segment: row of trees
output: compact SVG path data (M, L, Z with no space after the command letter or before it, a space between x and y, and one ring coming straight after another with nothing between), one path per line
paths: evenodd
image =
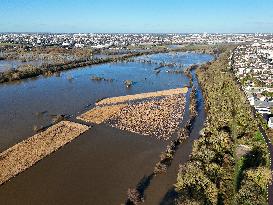
M80 67L82 67L90 65L112 62L126 61L132 57L133 57L150 54L160 53L165 51L167 50L156 49L152 50L134 53L129 53L124 55L110 56L106 58L91 59L87 58L79 58L79 59L67 62L58 62L44 63L39 66L30 65L26 64L21 66L16 69L12 69L2 72L0 72L0 83L8 82L23 79L34 77L41 75L43 75L48 76L58 72L75 68ZM84 56L85 55L84 51L83 54L79 51L78 51L73 54L80 56ZM50 54L54 53L56 51L51 51ZM170 51L172 50L168 50L168 52Z
M269 168L269 154L263 138L257 137L258 130L258 126L256 121L252 115L251 109L243 93L235 82L233 75L228 67L229 57L229 50L227 46L226 50L221 48L222 53L218 59L211 63L205 65L198 69L197 73L204 95L207 113L207 118L202 136L194 143L190 161L180 167L177 179L176 190L179 194L178 204L267 204L267 186L271 179L271 172Z

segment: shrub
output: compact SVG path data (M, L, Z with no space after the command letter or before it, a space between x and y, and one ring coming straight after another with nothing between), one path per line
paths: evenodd
M131 80L125 80L124 83L127 88L132 86L133 85L133 81Z
M127 192L128 200L135 205L137 205L143 202L144 201L142 197L141 196L141 195L138 190L133 188L129 188Z

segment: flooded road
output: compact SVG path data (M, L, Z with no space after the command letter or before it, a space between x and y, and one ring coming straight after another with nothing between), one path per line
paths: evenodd
M122 204L126 198L127 188L135 186L142 177L151 173L155 164L159 159L159 155L165 148L167 143L143 136L111 128L105 125L96 125L87 132L60 150L46 158L0 187L0 201L6 204ZM114 63L92 66L60 73L60 75L46 78L42 77L25 81L15 84L0 84L0 146L1 151L34 134L33 126L44 126L50 123L53 115L64 114L76 116L85 110L86 106L93 107L97 99L108 97L169 89L189 85L189 79L183 74L170 74L165 72L155 73L156 65L132 62L128 63ZM184 61L169 54L159 54L150 56L151 59L167 62L177 58L180 64L187 65L207 62L214 58L204 54L180 53L186 57ZM187 160L191 145L185 145L185 152L177 153L181 160ZM107 79L113 79L113 81L96 81L89 79L93 76L97 76ZM129 89L124 86L124 80L131 80L135 83ZM161 69L174 69L176 67Z

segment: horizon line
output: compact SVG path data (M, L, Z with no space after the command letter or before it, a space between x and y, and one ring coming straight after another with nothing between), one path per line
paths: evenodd
M0 34L269 34L273 35L273 32L31 32L27 31L13 32L12 31L2 32L0 30Z

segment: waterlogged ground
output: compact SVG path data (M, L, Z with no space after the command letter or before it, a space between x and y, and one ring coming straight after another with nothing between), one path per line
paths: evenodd
M134 59L139 60L149 60L153 63L159 63L164 62L165 64L169 64L173 63L181 65L183 65L183 67L187 67L193 64L202 64L203 62L210 61L212 58L212 56L208 54L198 54L190 52L169 52L171 53L166 53L154 54L146 56L141 56Z
M38 66L42 65L43 61L39 60L26 62L23 62L19 60L0 60L0 72L2 72L10 70L16 69L20 66L22 65L29 64L36 66Z
M159 153L165 149L166 143L147 137L123 131L103 125L93 127L87 132L57 152L46 158L34 166L0 187L0 201L5 204L120 204L125 202L127 188L134 187L142 177L151 173L155 164L159 159ZM22 140L34 134L33 127L47 126L55 115L62 114L75 116L93 107L96 100L101 98L155 91L187 86L190 81L182 74L170 74L166 72L156 73L154 69L159 65L131 62L129 63L113 63L86 67L63 72L59 75L46 78L42 77L22 81L18 83L0 84L0 150L2 151ZM184 53L162 54L151 55L149 59L159 61L182 64L186 67L187 65L201 63L212 60L212 56L202 54ZM107 79L113 79L113 81L97 81L91 80L91 76L98 76ZM135 84L130 88L126 88L123 80L132 80ZM164 69L178 69L169 67Z
M38 127L48 125L54 116L59 114L72 115L78 115L78 112L82 112L85 107L89 105L92 107L97 99L108 97L161 90L172 88L182 87L188 84L188 79L182 75L172 75L165 73L155 74L153 69L156 66L136 63L119 63L115 64L106 64L83 68L61 73L59 78L55 76L46 78L42 77L35 79L25 80L19 83L9 84L4 84L0 85L0 125L0 150L3 150L33 134L33 126ZM108 79L111 78L113 82L103 81L95 81L90 79L94 75ZM132 80L134 83L132 87L128 89L123 82L128 79Z

